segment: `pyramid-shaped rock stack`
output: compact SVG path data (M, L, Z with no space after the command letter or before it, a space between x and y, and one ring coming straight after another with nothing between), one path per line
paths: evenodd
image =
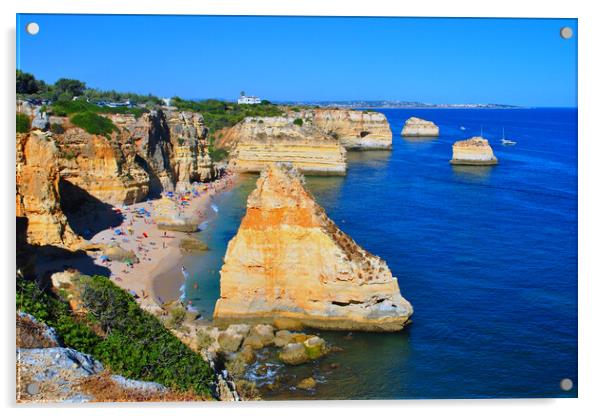
M335 225L303 186L303 177L293 170L280 164L271 164L263 171L247 201L247 210L236 236L229 242L221 275L221 296L216 305L214 316L217 321L239 321L290 322L316 328L341 330L392 331L402 330L413 311L410 303L401 296L397 280L382 259L365 251Z

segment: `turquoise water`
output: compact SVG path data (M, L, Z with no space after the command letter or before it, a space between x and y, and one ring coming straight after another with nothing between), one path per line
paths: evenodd
M321 332L321 336L344 349L318 362L294 368L280 366L270 350L264 351L268 365L255 365L248 374L259 384L265 399L309 398L356 399L524 397L576 397L577 387L577 111L570 109L481 110L384 110L394 133L393 151L348 152L349 174L342 178L308 178L308 187L338 226L369 251L382 257L398 278L402 294L415 306L412 326L400 333L382 334ZM235 189L215 199L219 211L200 235L212 249L205 255L184 259L193 277L186 283L186 296L209 318L219 294L219 270L226 247L244 214L245 198L255 185L252 175ZM455 167L448 165L453 141L480 134L481 126L501 164L494 167ZM441 137L434 139L404 139L399 136L404 120L413 115L435 121L441 128ZM313 392L299 391L289 387L310 374L320 382ZM562 378L571 378L576 386L567 393L558 386ZM507 137L519 143L513 147L500 146L503 126ZM272 391L266 385L278 379L280 385Z

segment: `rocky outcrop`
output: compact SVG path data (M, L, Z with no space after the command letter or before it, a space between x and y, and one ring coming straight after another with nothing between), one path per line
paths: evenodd
M435 125L435 123L415 117L410 117L405 123L401 133L402 136L411 137L435 137L439 136L439 127Z
M492 149L487 140L482 137L472 137L472 138L455 142L453 146L453 156L450 162L451 164L462 165L496 165L498 161L494 154Z
M174 151L171 162L173 166L174 179L176 190L181 190L186 189L191 182L200 181L205 182L213 179L216 175L216 171L208 152L208 144L206 140L207 132L202 115L190 112L171 112L167 114L167 122L170 132L171 141Z
M229 242L221 274L220 297L215 307L214 318L219 321L253 320L270 322L283 317L310 327L339 330L397 331L403 329L412 313L412 305L400 295L398 283L384 261L361 248L329 219L324 211L304 188L302 177L280 165L271 164L261 175L247 202L247 210L236 236Z
M183 190L187 188L191 182L204 181L209 181L215 178L216 170L208 153L207 132L202 115L191 112L167 111L157 110L143 114L140 118L136 118L132 115L112 115L111 118L115 124L128 134L134 141L139 158L138 163L145 167L149 176L151 191L164 191Z
M346 161L344 149L365 150L392 149L392 133L385 116L379 112L367 111L328 109L310 109L312 110L286 111L285 116L273 117L247 118L233 127L219 132L216 145L231 150L231 165L235 170L247 172L258 172L270 162L289 162L302 172L308 174L343 175L346 171Z
M226 140L231 142L233 137L235 145L231 153L230 168L239 172L261 172L268 164L276 162L285 162L291 164L300 171L307 174L328 175L344 175L346 171L346 153L339 141L327 135L310 123L295 123L296 118L289 116L284 117L264 117L258 118L248 117L228 131Z
M49 118L46 112L42 112L39 108L37 108L34 113L34 117L31 124L31 128L34 129L38 129L43 131L47 130L50 126Z
M385 115L379 112L342 109L315 109L302 111L300 117L313 123L316 127L324 132L328 135L337 139L346 149L361 150L380 150L392 148L392 133Z
M75 187L70 189L77 192L83 191L99 201L113 205L129 204L141 201L149 194L149 175L137 162L136 146L130 136L114 132L110 137L90 134L78 127L70 127L62 134L53 135L60 150L60 171L61 177ZM78 195L62 195L72 203L78 199Z
M60 205L59 183L60 179L58 161L59 152L53 139L46 133L34 131L28 134L17 134L16 139L16 217L24 219L26 237L21 244L48 245L54 245L68 248L78 243L78 239L70 227Z
M101 363L90 356L70 348L58 347L51 348L17 348L17 401L24 402L64 402L77 403L93 401L123 400L128 397L130 401L168 398L169 389L158 383L128 379L122 376L108 374ZM90 388L85 388L88 381L97 384L102 380L105 386L111 388L108 398Z

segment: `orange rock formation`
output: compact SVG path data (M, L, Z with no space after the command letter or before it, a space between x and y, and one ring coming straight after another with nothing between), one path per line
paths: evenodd
M404 328L412 311L412 305L401 296L397 280L382 259L367 252L340 230L304 188L303 177L283 165L271 164L262 174L255 189L248 198L246 214L235 237L229 242L224 264L221 270L221 296L216 305L214 317L219 320L254 320L272 322L276 319L285 318L291 322L317 328L343 330L395 331Z

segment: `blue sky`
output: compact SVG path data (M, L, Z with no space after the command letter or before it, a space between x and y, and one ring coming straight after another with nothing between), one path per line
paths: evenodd
M215 98L236 99L240 90L272 100L321 100L384 99L444 103L499 103L532 106L577 106L577 21L573 19L464 19L275 17L52 15L17 15L17 67L48 82L64 77L84 80L90 87L190 98ZM24 28L30 20L40 24L40 32L35 36L26 35ZM572 27L576 36L564 41L558 34L562 26Z

